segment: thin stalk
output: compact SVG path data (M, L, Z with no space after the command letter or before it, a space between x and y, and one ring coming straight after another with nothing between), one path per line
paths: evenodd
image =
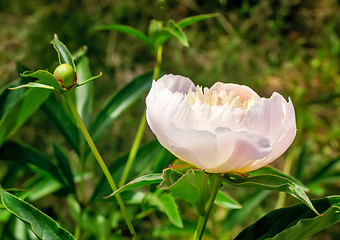
M206 206L205 211L205 216L200 216L198 222L195 233L194 238L194 240L201 240L207 223L208 219L218 192L220 186L223 181L222 176L221 178L220 174L212 174L210 177L211 184L212 190L211 194Z
M145 129L146 123L146 109L145 109L138 128L136 136L129 154L127 162L125 166L124 171L121 178L119 182L119 187L123 186L125 183L131 169L131 167L134 161L140 145ZM159 75L162 59L162 46L158 46L155 56L155 62L153 74L153 80L157 80Z
M283 172L288 175L289 175L291 170L293 159L292 154L288 155L286 160L285 163ZM286 197L286 193L282 192L280 192L279 195L276 205L276 209L284 207Z
M71 111L73 116L76 121L86 140L89 146L92 151L94 156L101 168L111 187L112 191L116 191L117 189L116 185L106 165L99 152L94 143L83 122L78 112L77 111L75 106L70 95L71 94L65 94L65 99ZM127 210L120 195L116 194L115 196L123 214L126 223L131 234L132 239L137 239L137 237L134 229L130 219L128 215Z

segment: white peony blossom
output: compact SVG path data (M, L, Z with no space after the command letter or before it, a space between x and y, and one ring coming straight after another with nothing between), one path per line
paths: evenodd
M152 87L146 99L147 111L147 122L160 143L173 154L177 157L206 171L212 173L237 172L248 172L262 167L275 160L285 152L295 138L296 132L296 124L294 108L291 101L287 102L280 94L274 92L270 98L261 98L251 89L247 86L217 82L210 88L195 87L191 80L185 77L173 75L165 75L157 81L153 81Z

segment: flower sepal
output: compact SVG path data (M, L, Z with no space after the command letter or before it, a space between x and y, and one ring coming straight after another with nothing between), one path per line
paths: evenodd
M75 83L67 88L60 84L60 83L55 76L51 73L47 71L43 70L38 70L34 72L30 71L26 71L20 75L24 77L36 78L37 80L33 82L30 82L26 84L11 88L9 89L15 90L13 89L28 88L37 88L51 90L63 93L88 83L98 78L102 75L102 73L87 80L79 84Z

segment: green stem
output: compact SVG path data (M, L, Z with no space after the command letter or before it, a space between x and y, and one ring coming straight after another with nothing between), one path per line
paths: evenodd
M290 174L290 171L292 166L293 158L291 154L287 156L285 163L283 172L288 175ZM284 207L286 197L286 193L282 192L280 192L279 195L278 200L276 205L276 209Z
M125 166L124 171L121 178L119 182L119 187L123 186L125 184L133 163L135 159L137 153L144 133L146 124L146 110L144 110L144 112L140 122L139 125L136 136L129 154L127 162ZM155 56L155 63L153 75L153 80L157 80L159 75L162 59L162 46L158 46Z
M194 238L194 240L198 240L202 239L203 234L209 217L211 211L219 189L222 182L223 182L223 178L219 174L215 173L217 174L212 174L210 177L210 183L212 191L209 199L206 205L205 212L205 216L200 216L198 222L195 233Z
M65 99L72 113L72 114L76 121L86 140L91 150L92 150L93 154L101 168L111 187L112 191L116 191L117 189L116 185L106 165L99 152L94 143L83 122L78 112L77 111L75 106L70 95L71 94L65 94ZM132 237L132 239L137 239L137 237L134 229L130 219L128 215L127 210L120 195L116 194L115 196L120 207L127 225Z

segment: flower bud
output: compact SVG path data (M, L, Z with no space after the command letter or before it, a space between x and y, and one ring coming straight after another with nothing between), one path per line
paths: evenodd
M56 69L55 68L54 75L60 84L63 88L68 89L72 88L76 83L77 80L75 71L74 70L72 66L66 63L62 63L64 64L60 64Z

